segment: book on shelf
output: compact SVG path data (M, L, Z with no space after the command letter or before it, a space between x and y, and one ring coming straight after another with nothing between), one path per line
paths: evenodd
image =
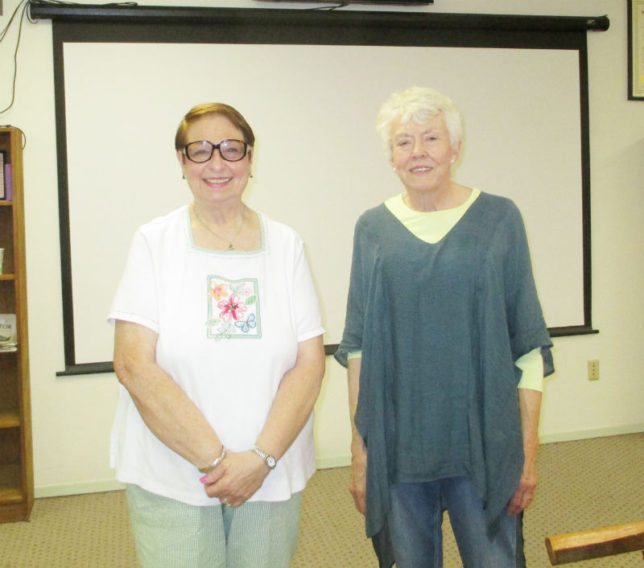
M4 151L0 151L0 200L7 200L7 196L5 180L5 171L6 155Z
M13 197L12 192L12 167L10 162L5 161L3 171L4 169L4 200L11 201Z
M0 352L5 351L15 351L17 348L17 339L16 316L15 314L0 314Z

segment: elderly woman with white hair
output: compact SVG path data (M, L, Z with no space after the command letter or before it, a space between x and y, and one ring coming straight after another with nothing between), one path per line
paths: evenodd
M348 368L350 406L353 432L351 490L357 509L366 515L366 535L372 538L381 566L403 568L442 567L442 517L447 509L465 568L523 567L522 512L530 503L537 483L536 468L539 418L543 377L553 372L551 344L534 283L527 240L521 215L512 200L459 184L452 179L451 170L462 146L462 117L450 99L432 89L414 87L392 95L379 112L378 127L389 153L391 165L404 190L362 215L356 225L345 331L335 359Z

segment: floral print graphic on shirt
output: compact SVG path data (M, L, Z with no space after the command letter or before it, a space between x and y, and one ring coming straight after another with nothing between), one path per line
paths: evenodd
M261 339L261 324L259 307L258 284L256 279L229 280L220 276L210 275L207 280L208 307L207 330L208 337L218 339L247 338Z

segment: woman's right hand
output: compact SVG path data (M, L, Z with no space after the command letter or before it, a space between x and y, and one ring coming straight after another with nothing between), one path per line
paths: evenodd
M223 461L214 469L201 479L209 496L218 498L223 504L234 507L241 506L259 490L270 470L264 461L251 451L237 453L229 451Z
M366 511L366 482L367 460L367 449L362 439L352 441L351 451L352 451L351 474L349 489L354 501L357 510L364 515Z

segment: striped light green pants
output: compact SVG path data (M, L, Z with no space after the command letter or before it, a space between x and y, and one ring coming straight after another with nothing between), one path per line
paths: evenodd
M142 568L288 568L297 546L301 500L301 493L296 493L290 500L283 502L249 502L237 508L216 505L200 507L186 504L150 493L135 485L128 485L126 493L138 558Z

